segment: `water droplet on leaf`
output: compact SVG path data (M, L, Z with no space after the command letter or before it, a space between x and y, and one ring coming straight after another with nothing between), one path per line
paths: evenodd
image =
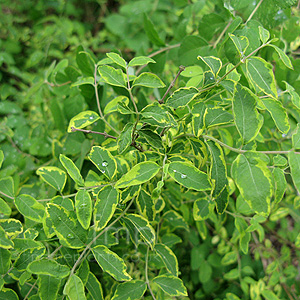
M89 119L92 120L95 118L92 116L90 116Z
M107 161L103 161L102 164L103 167L107 167L108 166L108 162Z
M70 239L73 239L74 238L73 234L69 234L66 236Z
M174 169L173 172L176 173L178 171Z
M187 176L188 175L182 174L181 173L181 178L186 178Z
M101 169L100 171L104 174L105 172L106 171Z

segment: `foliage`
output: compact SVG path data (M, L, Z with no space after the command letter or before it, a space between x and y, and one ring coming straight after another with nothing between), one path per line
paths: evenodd
M294 6L296 1L251 1L247 0L173 1L53 1L49 2L29 0L20 5L13 2L2 6L1 18L6 26L1 27L0 56L0 113L2 117L0 124L0 213L1 299L81 299L227 299L297 299L300 292L298 264L300 253L299 214L300 200L300 128L299 33L299 10Z

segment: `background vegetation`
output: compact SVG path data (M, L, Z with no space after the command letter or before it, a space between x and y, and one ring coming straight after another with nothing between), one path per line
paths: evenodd
M1 0L0 23L0 167L0 299L172 299L176 296L183 299L299 299L300 217L300 161L298 152L300 148L300 77L300 14L298 1L268 0L255 1L243 0L159 0L151 1L41 0L9 1ZM208 176L213 185L211 194L202 186L189 186L166 166L178 163L186 163L187 176L194 176L190 162ZM149 169L155 162L162 168L157 176L146 178L125 189L121 177L138 164L146 162ZM107 222L100 228L94 213L103 209L97 200L116 182L119 200L107 213ZM231 100L238 97L238 90L256 103L247 116L248 125L240 125ZM116 166L111 177L101 173L93 154L104 149L110 152L102 163L113 161ZM158 121L141 110L157 101L167 103L163 113L166 119ZM246 58L263 64L262 70L266 83L252 76ZM143 71L158 75L136 85L132 95L130 85ZM249 175L242 179L244 167L242 160L249 161L255 177L252 185ZM121 273L117 274L98 260L106 254ZM134 58L143 56L140 63L128 69L120 58L112 53L118 54L128 62ZM218 177L217 170L224 170L225 182L217 194ZM69 234L70 226L73 231L87 236L78 242ZM140 230L147 229L152 233L153 227L157 246ZM125 86L116 83L121 70L126 73ZM70 222L67 229L56 228L63 217ZM93 239L107 227L105 238ZM171 93L180 90L184 95L168 98ZM81 214L78 205L92 205ZM224 112L228 112L220 122L214 120ZM134 230L141 234L140 240L134 237ZM42 258L40 266L31 263ZM176 107L173 99L183 101ZM102 66L114 66L116 72ZM134 229L132 217L139 223ZM219 195L225 191L226 196L220 200ZM77 115L88 110L88 115ZM254 202L254 193L259 201Z

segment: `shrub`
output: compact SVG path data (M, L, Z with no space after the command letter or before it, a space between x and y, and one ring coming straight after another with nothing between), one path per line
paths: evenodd
M295 1L212 1L154 1L124 1L115 13L113 4L89 1L85 9L98 7L105 16L95 37L91 38L86 32L88 25L70 20L75 17L82 21L83 14L74 15L77 2L71 2L65 7L49 7L31 16L33 43L29 39L31 32L27 27L21 31L10 14L4 15L6 23L12 26L2 30L6 38L1 46L8 50L0 53L2 79L0 113L5 116L1 122L0 180L1 208L0 230L1 286L0 296L4 299L170 299L174 297L196 299L295 299L299 293L298 263L300 242L299 225L300 186L299 67L296 50L299 45L299 11L294 7ZM98 56L93 53L98 39L102 38L107 53ZM50 60L58 59L40 70L47 45ZM59 27L54 44L38 45L38 41L47 41ZM11 39L12 29L18 33L18 41ZM59 19L54 13L65 11L65 15ZM22 61L19 56L23 52L27 60Z

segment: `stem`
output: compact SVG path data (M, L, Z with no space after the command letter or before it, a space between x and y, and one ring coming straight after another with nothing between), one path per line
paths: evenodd
M161 100L159 102L160 104L164 102L164 100L168 94L172 87L173 88L175 84L175 83L179 76L185 69L185 67L181 65L179 68L179 70L176 76L171 83L168 88Z
M159 54L172 49L180 47L181 44L179 43L177 44L168 46L161 49L152 53L153 54L148 55L149 58L151 58ZM138 68L135 75L138 75L142 70L143 69L148 65L146 64Z
M213 46L213 49L215 49L222 38L227 30L231 24L233 20L231 19L225 27L221 33L218 38L215 42Z
M79 129L74 127L71 127L72 132L79 131L86 133L90 133L97 134L104 136L105 136L105 138L117 139L117 137L110 135L105 132L104 133L90 130Z
M149 247L147 247L146 259L145 264L145 275L146 283L149 289L151 295L153 299L153 300L157 300L156 299L151 288L148 276L148 263L149 251Z
M1 194L6 197L12 200L16 199L15 198L8 195L1 191L0 190L0 194Z
M204 139L208 139L213 141L226 148L232 151L240 154L249 152L253 152L265 154L287 154L291 152L293 152L296 154L300 154L300 152L293 151L291 148L291 150L283 151L280 150L276 151L259 151L245 150L234 148L230 146L211 136L205 135L201 135ZM177 136L173 139L178 139L185 136L188 137L200 138L192 134L189 134L185 133L187 134L182 134L178 136Z
M46 80L45 79L45 83L52 87L59 87L64 86L71 83L71 81L68 81L64 83L60 84L55 84L51 83Z
M130 83L128 70L128 66L126 66L127 83L127 89L129 93L130 97L131 100L134 106L136 114L137 114L137 119L139 119L139 114L134 98L132 94Z
M34 284L33 284L28 292L24 298L24 300L28 299L29 296L32 291L35 287L37 283L37 279Z
M248 18L245 24L246 26L247 24L250 20L251 20L253 16L256 12L261 4L262 4L263 0L260 0L259 2L254 9Z
M114 131L118 134L121 134L109 123L108 123L104 117L103 113L101 109L99 97L97 86L97 66L95 63L94 76L94 85L95 95L97 103L98 110L101 118L107 126L108 126Z
M86 252L89 251L94 242L111 227L123 217L126 213L132 204L135 199L135 197L134 196L124 211L108 226L101 231L86 247L82 252L81 254L75 263L70 273L69 278L74 274L76 268L80 263Z

